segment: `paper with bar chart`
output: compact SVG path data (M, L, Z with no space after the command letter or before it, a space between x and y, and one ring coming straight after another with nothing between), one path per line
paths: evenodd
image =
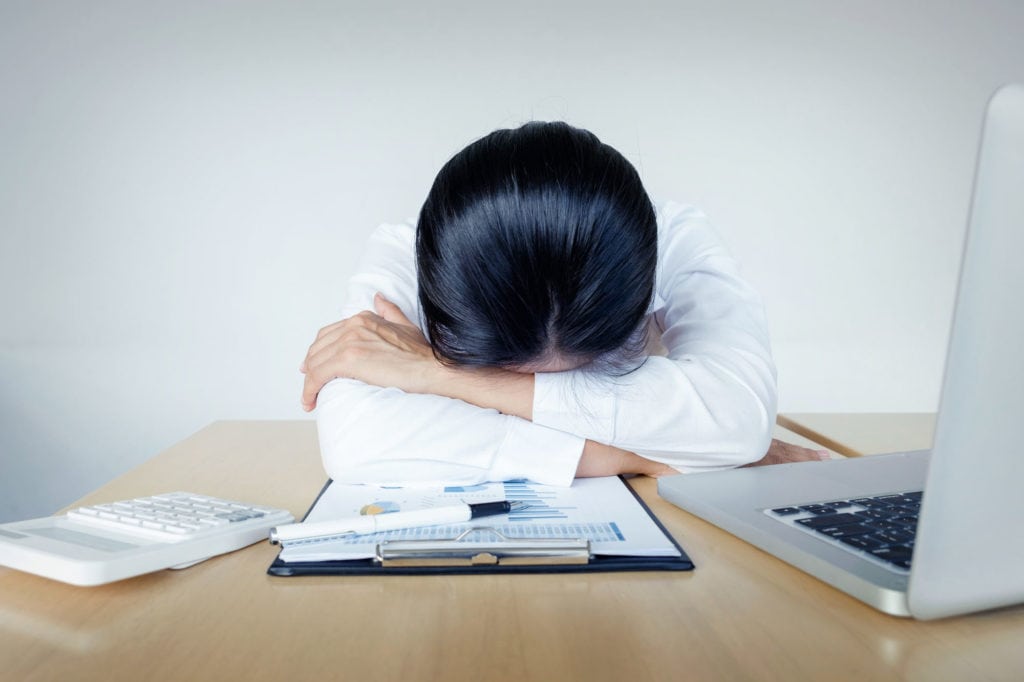
M411 511L461 502L472 503L505 500L526 502L525 506L505 515L476 519L470 522L390 531L365 535L300 540L286 543L279 558L287 563L361 559L373 557L378 543L385 540L451 540L468 530L477 528L460 540L468 545L492 542L495 537L490 528L511 539L567 539L584 538L590 541L592 554L616 556L680 557L680 551L659 527L622 480L616 477L577 479L571 487L544 486L527 481L494 482L475 485L428 488L387 487L330 483L307 516L306 522L319 522L365 514L384 514L397 511Z

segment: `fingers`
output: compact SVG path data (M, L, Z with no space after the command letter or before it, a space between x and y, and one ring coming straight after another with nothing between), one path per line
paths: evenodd
M380 352L381 344L402 352L422 353L421 345L429 349L418 327L411 323L399 308L378 293L373 301L378 312L363 311L351 317L326 326L319 331L299 369L305 376L300 405L308 412L315 408L318 394L324 385L333 379L340 377L356 378L353 372L358 370L361 362L359 356L373 348Z
M307 411L313 410L316 406L319 393L326 384L337 378L354 378L354 369L366 352L360 340L350 340L345 343L327 347L320 352L311 356L307 363L307 369L304 380L301 402L303 409Z
M320 329L317 334L313 343L308 350L306 356L300 365L299 371L303 373L307 372L309 364L309 360L314 351L314 347L318 345L318 342L326 336L335 332L343 326L346 320L342 320L329 325Z
M309 348L307 354L300 367L300 371L304 373L308 372L313 358L327 348L344 340L360 329L367 329L372 330L379 326L380 318L376 315L368 311L364 311L354 316L326 326L319 331L316 338Z
M383 295L378 292L374 297L374 306L377 313L379 315L387 321L396 324L416 327L404 314L398 306L386 299Z
M361 326L379 332L381 327L381 320L418 329L404 314L398 306L387 300L382 294L376 293L374 299L375 313L368 311L361 312L354 316L326 326L319 330L313 343L308 350L305 358L300 365L299 372L307 373L310 363L310 358L325 347L338 341L339 337L345 330L354 326Z
M823 461L832 459L831 454L828 450L807 448L775 439L773 439L768 451L762 459L744 466L759 466L810 461Z
M301 399L301 406L304 411L309 412L316 408L316 402L321 386L316 386L316 381L307 374L304 383Z
M378 316L368 311L364 311L350 318L331 324L321 329L300 366L300 371L306 375L300 400L303 410L308 411L315 409L318 392L330 381L341 376L345 376L347 365L355 354L354 345L371 337L382 321Z
M301 404L304 410L310 411L315 408L319 392L329 381L336 377L337 372L331 370L328 364L330 357L323 353L309 355L306 364L307 370L305 374L301 398Z
M307 412L315 409L320 390L328 383L334 379L345 376L344 360L339 357L329 359L318 364L311 364L305 376L301 398L302 408Z

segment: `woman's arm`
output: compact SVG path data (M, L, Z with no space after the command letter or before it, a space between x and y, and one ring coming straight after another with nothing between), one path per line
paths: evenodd
M335 480L352 483L436 485L526 478L545 484L570 485L579 466L585 443L584 439L459 401L434 395L407 393L395 388L381 388L350 379L336 379L323 388L318 399L317 422L321 453L326 473Z
M497 370L474 370L434 366L418 375L423 382L416 386L400 377L391 378L405 390L435 393L493 409L665 463L683 472L741 465L760 459L768 449L776 405L775 377L761 301L738 275L735 265L699 212L670 204L661 211L656 315L669 356L648 358L644 365L624 377L606 377L584 370L528 375ZM386 318L395 313L386 305L377 309ZM364 380L374 384L382 379L367 375Z
M420 363L423 372L394 372L400 363L376 364L382 374L376 375L364 358L351 358L350 366L363 369L362 381L453 399L514 416L629 453L662 463L684 472L741 465L758 460L768 449L776 402L775 376L760 299L737 274L735 265L699 213L671 203L660 211L658 298L657 317L669 357L650 357L642 367L623 377L602 377L586 370L528 375L497 370L471 370ZM377 290L393 302L402 302L411 313L415 309L415 272L412 260L412 227L402 225L409 243L386 257L368 260L387 267L372 269L353 279L358 309L365 309ZM330 377L307 375L307 393L313 393ZM381 316L365 314L355 320L376 324ZM377 308L386 321L390 307Z
M606 377L587 370L536 374L530 418L536 423L617 447L683 471L698 471L742 465L760 460L769 449L777 402L776 380L765 317L759 296L739 275L735 264L700 212L674 203L659 209L659 249L655 317L668 356L650 356L641 367L622 377ZM483 391L462 383L462 398L475 404L496 406L506 393L496 383L489 403Z
M634 372L621 377L600 377L584 370L536 374L532 417L534 422L628 450L686 472L738 466L759 460L769 448L777 403L776 382L765 317L759 296L738 274L736 265L700 212L674 203L659 207L659 252L655 316L668 357L652 356Z
M448 370L436 362L419 329L408 320L401 307L416 316L415 273L412 263L412 229L407 226L383 226L372 236L357 274L352 278L345 311L350 317L321 331L302 367L307 376L302 402L309 410L316 406L319 437L325 469L333 479L346 482L428 484L528 478L539 482L568 485L574 476L610 475L620 473L657 473L658 465L630 453L532 423L509 405L502 411L431 393L422 382L426 369ZM521 392L505 391L503 398L516 396L522 411L530 411L533 375L516 376ZM389 319L363 312L374 304L377 292L384 292L391 301L381 310ZM382 335L405 352L404 358L380 355ZM349 343L338 340L348 332ZM407 391L395 388L405 382ZM440 371L430 380L441 380Z
M616 447L587 440L576 471L576 478L595 477L625 474L639 474L655 477L679 473L674 469L667 465L644 458L634 453Z

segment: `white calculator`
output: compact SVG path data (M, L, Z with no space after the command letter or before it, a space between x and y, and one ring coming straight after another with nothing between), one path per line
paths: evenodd
M268 538L271 527L292 522L294 517L285 510L184 492L166 494L76 508L64 515L0 524L0 565L13 568L75 585L93 586L168 568L185 568L217 555L232 551Z

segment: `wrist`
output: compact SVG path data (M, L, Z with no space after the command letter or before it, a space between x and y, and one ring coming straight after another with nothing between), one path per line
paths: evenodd
M606 476L624 474L639 474L655 477L675 473L674 469L668 465L645 458L630 451L587 439L577 468L576 477Z
M431 354L429 363L425 368L423 375L424 393L453 397L446 392L446 388L451 386L455 379L455 369L444 364Z
M515 416L532 421L534 389L534 374L489 368L464 367L445 365L438 362L431 373L431 393L457 399L483 408L494 409L504 414Z

